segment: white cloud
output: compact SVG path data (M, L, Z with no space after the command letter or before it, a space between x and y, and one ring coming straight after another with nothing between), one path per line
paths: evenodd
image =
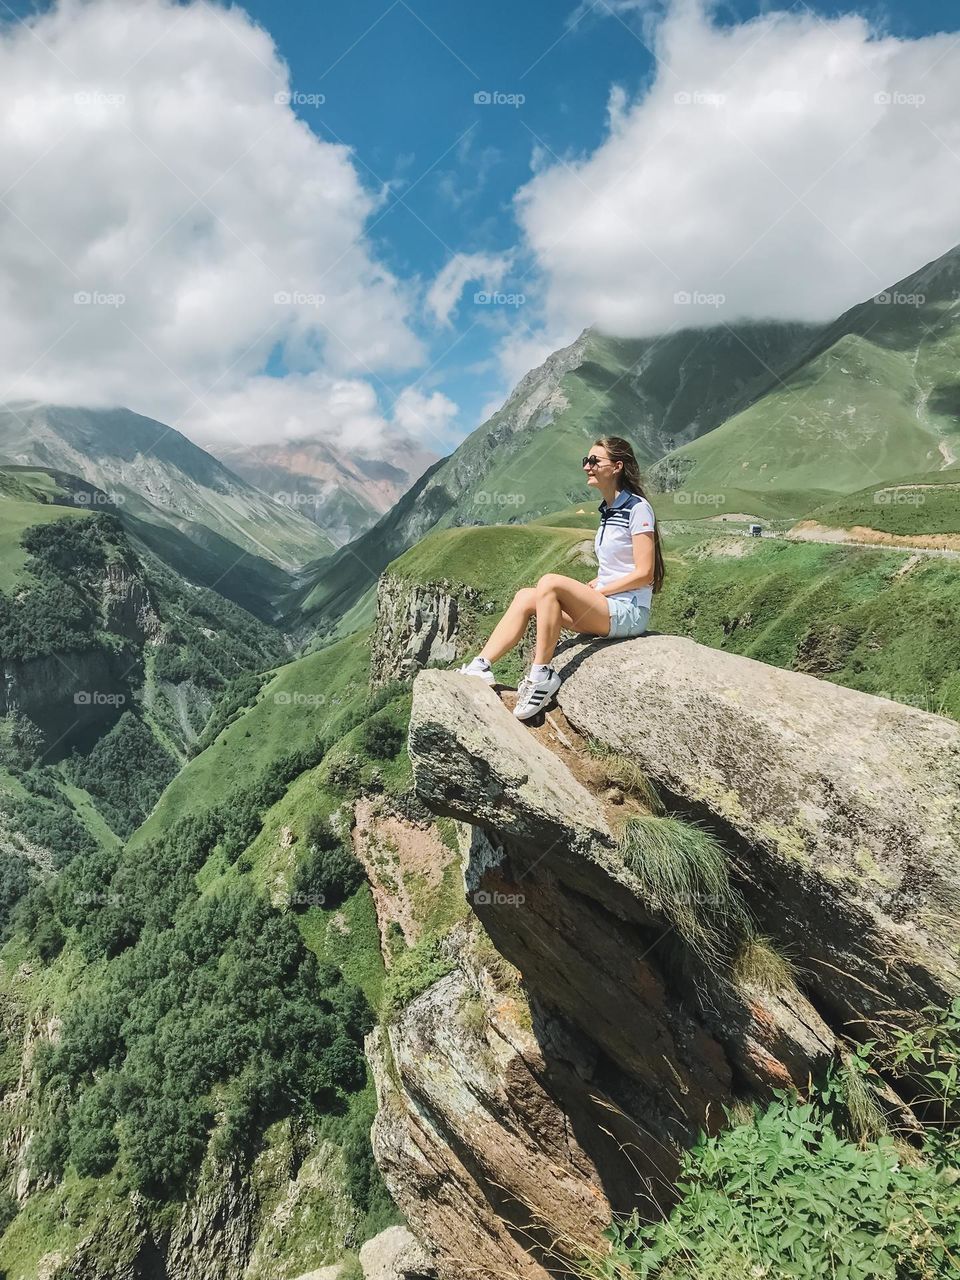
M294 113L323 109L289 93L320 94L322 86L293 86L269 35L238 8L161 0L64 0L55 8L0 30L0 401L22 398L97 405L122 403L170 422L218 424L218 431L268 438L275 419L257 409L275 408L283 424L298 417L336 425L345 413L360 434L382 420L367 376L415 365L424 353L408 322L415 296L377 260L363 230L384 197L363 187L348 148L320 140ZM281 381L259 377L278 348L298 375Z
M372 385L364 379L332 376L320 370L300 375L294 373L283 378L256 376L248 378L235 390L214 394L173 424L216 452L218 445L252 444L320 438L340 444L351 452L376 453L380 445L399 436L412 439L436 454L450 450L448 431L458 412L457 405L437 390L427 395L413 384L402 389L386 414Z
M511 262L511 256L479 253L457 253L452 256L435 278L426 294L426 305L429 312L437 323L445 326L451 322L451 316L467 282L480 282L486 291L496 290L502 282Z
M821 18L809 12L767 13L741 25L716 25L697 2L673 3L656 30L657 75L647 92L631 101L620 87L611 92L609 133L592 155L543 164L517 196L518 216L545 283L547 322L576 329L589 322L624 336L745 317L827 319L895 281L960 241L960 42L949 32L911 41L878 35L862 17Z
M399 429L425 444L437 446L436 442L448 439L447 433L456 418L458 406L438 390L426 395L415 386L408 386L401 391L393 407L393 420Z

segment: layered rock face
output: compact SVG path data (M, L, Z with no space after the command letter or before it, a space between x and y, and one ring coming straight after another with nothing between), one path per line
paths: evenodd
M440 1279L569 1276L578 1262L603 1254L602 1230L612 1213L669 1211L683 1149L724 1123L724 1107L808 1083L845 1041L877 1033L882 1012L945 1002L960 991L953 906L960 892L956 839L960 727L933 716L666 636L612 644L572 645L561 656L566 680L559 699L570 726L614 748L658 783L668 810L710 824L726 843L731 881L762 931L795 961L796 979L760 980L734 967L709 965L685 940L622 853L610 807L579 781L570 759L518 722L483 683L448 672L423 671L415 682L409 746L418 794L432 811L462 822L465 890L475 919L445 945L458 966L375 1034L369 1047L381 1105L373 1145L388 1184L418 1237L430 1246ZM496 950L479 961L477 939L485 934ZM504 960L517 982L504 984L496 972Z
M458 625L462 606L473 602L476 594L460 586L456 595L441 585L419 585L391 575L383 575L378 589L376 622L371 643L371 683L376 686L394 679L410 679L417 671L433 662L451 662L457 655Z

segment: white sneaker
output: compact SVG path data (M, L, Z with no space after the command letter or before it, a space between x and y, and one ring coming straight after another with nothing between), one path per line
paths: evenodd
M485 668L476 665L476 660L472 660L471 663L463 665L458 669L458 673L473 676L481 679L492 687L496 682L496 678L492 670L489 666Z
M547 676L538 681L529 676L523 679L518 689L517 702L513 714L517 719L526 720L533 717L547 705L561 687L562 679L553 668L549 668Z

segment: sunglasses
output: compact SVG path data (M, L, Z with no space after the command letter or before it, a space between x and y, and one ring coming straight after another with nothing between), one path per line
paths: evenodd
M599 458L595 455L582 457L582 467L588 467L595 468L610 459Z

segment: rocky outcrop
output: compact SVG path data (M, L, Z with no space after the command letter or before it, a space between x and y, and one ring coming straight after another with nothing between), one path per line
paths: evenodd
M58 754L108 728L133 701L135 688L142 674L142 662L137 650L159 638L161 623L148 586L136 572L132 557L111 560L96 588L95 604L99 617L99 629L110 637L108 644L92 634L86 649L63 650L26 659L4 658L0 686L0 715L22 715L43 731L48 744Z
M415 682L409 746L418 794L432 810L472 826L464 873L467 897L496 952L523 976L513 1004L526 1012L507 1027L495 997L470 1021L504 1058L492 1059L465 1035L456 1011L483 987L458 948L459 968L412 1003L370 1046L382 1108L374 1130L375 1151L388 1184L417 1234L433 1244L442 1280L468 1275L488 1280L505 1273L533 1277L568 1274L573 1261L603 1253L602 1231L612 1215L638 1208L650 1218L670 1207L681 1156L701 1130L714 1131L723 1121L722 1107L784 1086L803 1087L835 1051L835 1035L805 995L792 982L773 992L713 970L687 948L624 860L601 803L482 683L446 672L426 671Z
M927 1004L945 1005L960 989L957 937L960 907L960 725L907 706L667 636L650 636L622 644L571 644L557 661L565 677L559 703L574 726L625 753L658 784L672 804L707 820L724 833L735 850L737 873L746 899L763 926L802 960L819 1003L850 1024L886 1010L916 1010Z
M448 584L420 584L386 573L380 581L377 597L377 614L371 645L371 683L376 686L394 679L410 679L417 671L433 662L448 663L458 656L458 632L461 610L476 600L478 594L459 584L455 595Z
M129 566L121 562L115 562L108 565L102 591L102 614L104 629L139 645L149 641L157 641L161 630L161 622L147 585L131 571Z
M683 1149L724 1123L723 1108L806 1085L844 1044L876 1034L881 1010L915 1010L960 994L954 908L960 897L956 836L960 785L960 727L935 716L673 638L653 636L617 644L573 643L557 659L566 677L559 700L573 732L593 736L654 780L667 812L708 824L726 848L730 882L759 929L795 962L794 977L761 978L732 963L710 965L673 924L674 918L625 858L609 804L580 781L570 761L512 716L489 687L451 672L425 671L415 681L409 745L418 795L433 812L466 823L465 892L494 956L519 976L507 999L497 992L496 964L477 965L469 931L446 942L456 967L374 1035L369 1046L380 1103L373 1144L386 1180L417 1236L431 1245L440 1279L573 1275L575 1261L603 1254L602 1229L613 1213L661 1214L670 1208ZM885 1102L909 1122L909 1110L891 1093Z
M558 1098L559 1088L550 1078L552 1069L532 1030L528 1006L521 992L506 993L470 958L468 941L462 933L451 939L450 949L461 954L462 964L410 1005L395 1022L372 1033L367 1047L379 1098L373 1137L376 1156L389 1186L417 1235L430 1243L442 1279L503 1275L546 1280L559 1260L576 1247L595 1247L611 1210L595 1160L577 1138L577 1124L615 1154L615 1144L600 1131L615 1124L598 1099L589 1104L573 1063L564 1064L562 1075L569 1097L566 1107Z
M130 658L123 660L105 648L93 648L83 652L71 651L22 661L10 660L3 662L0 690L0 714L23 715L42 730L48 743L56 744L60 752L75 739L89 733L104 731L132 701L133 694L129 676Z
M436 1273L425 1252L410 1232L405 1227L395 1226L387 1229L363 1245L360 1251L360 1260L365 1280L434 1280Z

